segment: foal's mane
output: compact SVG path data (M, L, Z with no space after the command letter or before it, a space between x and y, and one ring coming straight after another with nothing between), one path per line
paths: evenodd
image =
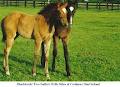
M56 22L59 22L60 24L60 12L58 10L58 3L51 3L49 4L42 9L38 14L44 16L46 20L46 21L50 26L50 32L52 27L54 25L55 25Z
M52 12L56 10L57 10L57 3L51 3L49 4L42 9L38 14L46 14L46 13L50 14L50 12Z
M59 13L57 5L59 3L51 3L49 4L42 9L38 14L41 15L43 15L46 19L48 23L51 23L51 19L54 19L59 16Z

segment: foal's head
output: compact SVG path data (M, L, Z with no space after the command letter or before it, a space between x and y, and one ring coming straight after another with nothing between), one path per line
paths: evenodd
M64 26L67 26L68 24L67 17L67 13L66 6L67 8L67 3L61 4L63 3L53 3L49 4L42 9L38 14L39 14L43 15L46 19L47 23L51 25L60 24Z
M68 26L67 13L68 13L66 8L68 4L69 3L63 3L65 4L61 3L57 3L59 4L57 5L60 16L59 17L61 22L63 26Z
M68 12L67 14L67 18L69 25L72 25L73 21L73 17L75 13L77 6L76 8L77 0L72 0L74 1L69 1L67 7L66 8Z

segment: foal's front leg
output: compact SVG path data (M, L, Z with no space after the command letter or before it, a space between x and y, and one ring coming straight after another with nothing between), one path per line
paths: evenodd
M53 39L53 54L52 67L52 71L55 71L55 61L57 54L57 46L58 42L57 44L58 40L58 36L55 36L54 34Z
M48 68L48 60L50 47L51 41L51 39L50 39L46 41L45 42L45 46L44 44L45 48L45 74L48 80L49 79L50 79Z
M67 38L62 38L63 47L64 51L65 62L66 68L67 76L70 76L70 67L69 60L70 62L69 56L67 43Z
M38 59L40 55L40 51L41 43L42 41L40 39L36 39L38 40L35 40L35 42L34 55L33 65L32 72L33 76L36 76L36 65L38 61Z

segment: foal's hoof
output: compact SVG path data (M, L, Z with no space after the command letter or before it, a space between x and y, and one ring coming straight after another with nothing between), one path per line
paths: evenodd
M50 81L50 77L46 77L48 81L49 79Z
M47 81L51 80L50 79L50 77L48 73L46 76Z
M6 71L6 75L10 76L10 72L8 71Z
M67 76L70 77L71 75L70 71L69 73L68 71Z
M72 77L70 76L66 77L68 78L68 81L72 81Z
M46 80L49 81L50 81L50 77L46 77Z
M71 80L71 76L67 76L69 80L70 78Z
M36 76L36 73L33 73L33 76Z
M40 66L41 68L45 68L45 65L41 64Z

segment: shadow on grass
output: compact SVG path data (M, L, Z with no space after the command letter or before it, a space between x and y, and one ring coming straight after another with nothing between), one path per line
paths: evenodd
M29 61L21 59L18 59L17 57L10 55L9 56L9 60L11 60L20 64L20 65L25 64L27 66L31 67L31 69L32 69L33 64ZM31 72L32 72L32 70L30 72L29 68L28 71L26 68L26 71L24 71L20 68L17 67L17 66L10 64L9 65L10 68L15 68L21 72L21 73L25 73L33 75L32 74ZM4 72L3 68L0 68L0 73L1 71L3 75L4 73ZM3 58L4 55L1 53L0 54L0 58ZM0 65L3 65L3 61L4 60L0 61ZM38 65L36 66L40 68L40 65ZM42 75L44 74L38 73L36 74L40 74ZM24 68L23 66L22 68Z
M31 62L24 60L16 58L15 56L9 55L9 59L16 62L21 63L19 64L26 63L28 65L32 66ZM2 58L3 56L4 55L0 53L0 57Z
M9 60L11 60L20 64L20 65L25 64L27 65L25 66L28 66L32 68L32 66L33 64L29 61L21 59L18 59L17 57L10 55L9 56ZM18 68L18 67L11 64L9 64L10 69L11 68L15 68L21 72L22 73L26 73L30 75L32 71L31 71L28 69L29 70L25 69L27 70L25 71L20 68ZM51 71L52 73L56 72L54 73L60 74L64 74L62 75L67 76L66 73L67 72L58 71L60 70L55 70L54 72L51 70L51 67L49 67L49 71ZM1 71L3 75L4 73L4 72L3 68L0 68L0 73ZM0 54L0 58L3 58L3 54L1 52ZM41 65L39 64L36 66L39 67L41 69L42 69L44 68L39 66ZM42 75L43 75L43 74L39 72L36 74ZM0 61L0 64L3 65L3 63L4 62ZM40 58L41 58L41 57L40 56ZM24 67L23 66L23 68L24 68Z

